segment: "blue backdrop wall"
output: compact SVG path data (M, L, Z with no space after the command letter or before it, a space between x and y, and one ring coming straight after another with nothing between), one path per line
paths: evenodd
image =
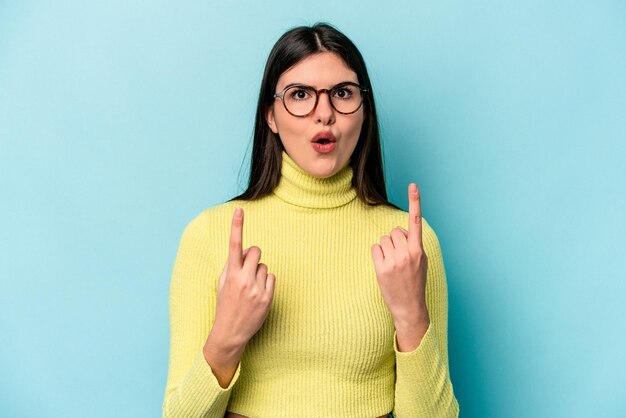
M625 276L626 4L621 1L435 1L389 2L355 1L282 2L94 1L0 1L0 417L160 417L168 363L168 285L178 243L185 225L204 208L218 204L242 191L246 181L255 106L264 63L275 40L291 26L328 20L355 41L366 59L379 109L390 199L406 209L406 185L413 180L420 185L424 215L439 235L449 283L449 341L451 376L463 417L618 417L626 411L626 335Z

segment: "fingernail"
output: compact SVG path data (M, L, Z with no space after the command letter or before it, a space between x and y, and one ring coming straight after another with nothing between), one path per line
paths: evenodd
M242 210L241 208L237 208L235 212L235 217L237 218L241 218L242 214Z

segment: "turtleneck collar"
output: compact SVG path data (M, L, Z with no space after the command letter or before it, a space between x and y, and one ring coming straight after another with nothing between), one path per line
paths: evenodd
M272 192L285 202L302 207L315 208L332 208L342 206L353 200L357 195L356 190L352 185L353 171L349 163L333 176L326 178L318 178L305 171L283 150L282 154L281 177L279 183Z

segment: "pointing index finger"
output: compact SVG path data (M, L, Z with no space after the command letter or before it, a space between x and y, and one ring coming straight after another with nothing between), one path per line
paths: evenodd
M241 269L243 262L242 248L243 220L243 208L237 208L233 214L229 244L228 264L231 269Z
M419 191L415 183L410 183L408 188L409 210L409 224L408 222L409 229L407 242L410 248L415 248L422 247L422 222L421 203Z

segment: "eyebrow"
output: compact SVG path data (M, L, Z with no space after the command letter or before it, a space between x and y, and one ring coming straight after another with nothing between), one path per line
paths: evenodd
M282 90L284 90L290 87L297 86L303 86L315 88L315 87L304 83L294 82L296 83L291 83L285 86ZM335 87L343 84L350 83L358 84L358 82L349 80L345 81L343 81L338 83L334 85L329 89L331 89Z

